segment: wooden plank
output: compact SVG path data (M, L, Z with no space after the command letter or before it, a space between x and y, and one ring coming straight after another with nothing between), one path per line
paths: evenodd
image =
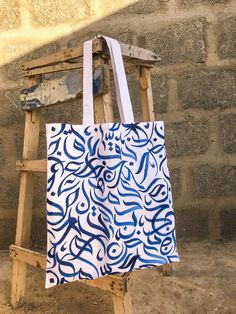
M95 119L96 123L107 123L112 122L114 121L113 112L112 100L110 88L109 91L101 97L97 97L94 99L94 103ZM95 64L105 65L105 62L107 62L106 66L107 65L108 66L108 60L105 60L101 58L97 58L95 61ZM110 78L109 81L110 83Z
M22 64L22 67L23 71L43 66L53 65L60 62L64 62L70 60L80 57L82 57L83 53L83 44L80 45L76 47L72 48L71 48L43 57L29 61L26 62ZM93 41L93 53L102 52L102 44L101 40L98 40L98 39Z
M9 249L9 253L12 258L25 263L32 266L37 267L44 269L46 269L46 256L40 253L29 250L15 245L10 245Z
M82 61L79 61L75 63L63 62L53 65L46 66L44 67L40 67L29 70L27 70L23 71L23 76L27 77L30 76L41 74L45 74L63 71L66 71L76 69L82 69L83 65ZM135 60L132 64L132 60L130 63L125 62L125 69L127 74L135 73L137 70L137 65L142 66L140 65L152 68L154 66L151 64L140 62L136 62ZM112 70L111 65L110 67L109 66L111 72ZM111 81L113 79L112 75L111 77Z
M80 62L75 63L63 62L53 65L46 66L44 67L40 67L32 69L27 70L23 70L23 76L30 76L40 74L45 74L55 72L65 71L75 69L79 69L83 68L83 64L81 60Z
M152 93L151 78L150 69L142 66L141 68L140 66L140 80L139 78L140 84L141 102L142 116L142 120L145 121L154 121L155 119L154 109L153 104L153 98Z
M98 278L94 280L88 280L84 282L85 284L90 286L99 288L103 290L108 291L114 295L121 297L122 297L125 295L126 291L126 286L125 282L121 277L117 276L106 276L104 277Z
M20 176L20 185L19 196L18 211L16 232L15 245L27 247L29 246L31 229L32 212L33 200L34 184L35 174L31 172L22 172ZM25 118L25 130L24 134L23 157L24 160L33 159L37 159L39 136L40 123L40 119L41 113L38 111L34 111L30 112L27 112ZM11 302L14 308L22 303L25 292L26 274L26 265L23 261L14 260L13 264L12 279L12 283ZM33 77L27 82L30 86L38 82L39 82L40 78L38 77Z
M142 270L137 270L135 271L131 271L133 272L126 273L126 277L125 277L126 279L127 291L129 291L134 287L136 282L140 276L142 272L140 271Z
M107 276L95 279L96 280L78 280L78 282L83 283L87 285L95 287L111 292L111 293L121 297L126 293L126 285L125 281L122 277L114 275L110 275L112 276ZM46 269L46 255L41 253L35 252L31 250L21 247L15 245L11 245L9 250L10 254L14 261L25 263L34 267L37 267L42 269Z
M60 78L50 79L52 80L43 80L39 85L34 85L30 88L23 89L20 96L22 108L24 110L29 111L33 109L57 104L61 103L68 100L77 98L78 97L82 97L83 85L82 71L73 71L64 75ZM110 88L109 83L110 73L108 65L99 65L94 68L93 77L93 86L94 96L102 95L108 93Z
M105 119L104 107L103 96L99 96L99 97L94 98L94 107L95 123L101 123L105 122L104 117ZM98 60L93 60L93 64L94 63L97 65L104 65L104 60L101 58L96 59Z
M43 57L29 61L25 62L22 66L22 70L25 71L33 69L39 67L54 65L58 63L67 61L75 59L79 57L82 57L83 53L83 44L79 45L79 46L72 48ZM120 43L121 47L121 51L124 59L126 61L132 62L136 61L138 63L149 63L151 64L160 61L159 57L151 51L138 47L129 45L124 43ZM93 53L97 53L102 52L106 55L108 55L108 50L100 38L93 41Z
M131 297L130 292L128 292L123 296L121 296L113 295L114 313L115 314L133 314L132 298Z
M109 123L113 122L114 121L114 117L112 104L112 100L111 93L106 93L108 94L103 95L103 99L104 115L104 122Z
M151 51L146 49L131 45L126 44L124 43L120 43L122 55L124 60L131 62L134 60L135 60L138 62L149 63L153 63L158 62L161 60L160 57L159 57Z
M44 160L23 160L25 161L18 160L16 163L16 169L19 171L37 172L47 172L47 161L46 159Z

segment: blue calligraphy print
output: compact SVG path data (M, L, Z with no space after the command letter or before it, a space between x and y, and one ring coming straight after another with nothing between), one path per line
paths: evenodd
M89 280L106 275L131 271L179 261L176 244L175 223L170 182L164 138L164 126L163 121L126 124L122 123L108 123L91 125L47 124L47 147L48 151L47 166L48 179L47 188L47 264L46 287L83 279Z

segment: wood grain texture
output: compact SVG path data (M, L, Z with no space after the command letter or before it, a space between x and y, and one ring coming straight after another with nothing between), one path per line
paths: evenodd
M146 122L153 121L155 120L155 117L153 103L152 89L151 82L151 76L150 69L146 67L142 66L140 68L140 80L139 78L140 84L141 106L142 114L142 120Z
M22 172L20 176L20 184L19 197L17 221L15 244L19 246L28 247L30 242L31 224L32 217L33 197L34 188L35 174L31 172ZM41 111L32 111L30 112L26 112L25 119L25 126L23 150L23 159L25 160L37 158L39 137ZM13 264L12 279L12 283L11 302L14 308L22 303L25 292L26 276L26 265L23 261L14 260ZM36 77L28 80L28 85L30 86L40 81L41 77Z
M83 53L83 44L78 45L78 46L71 48L43 57L29 61L23 63L22 68L23 72L40 67L48 66L50 65L54 65L61 62L72 62L77 58L82 57ZM123 43L120 43L121 49L122 54L125 61L140 63L148 63L152 64L161 61L159 57L151 51L146 49ZM93 42L93 53L102 53L105 55L109 55L107 47L102 39L95 39Z
M82 97L83 93L83 82L82 71L72 71L59 78L51 79L50 80L46 79L40 83L32 86L28 88L21 90L20 96L22 108L24 110L29 111L33 109L57 104L79 97ZM110 90L109 81L110 76L109 65L99 65L94 68L93 75L93 88L94 96L97 96L105 94Z
M112 276L107 276L99 278L92 280L78 280L78 281L87 285L99 288L108 291L117 296L122 297L126 294L126 279L121 276L111 275ZM46 255L41 253L36 252L25 248L14 245L10 245L10 255L13 259L13 261L30 265L34 267L37 267L42 269L46 269Z

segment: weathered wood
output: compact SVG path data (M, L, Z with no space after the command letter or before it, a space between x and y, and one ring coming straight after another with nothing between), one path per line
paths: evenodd
M40 74L45 74L58 72L71 70L76 69L81 69L83 68L83 64L82 60L78 60L76 63L64 62L58 63L58 64L41 67L38 67L33 69L27 70L23 70L23 76L27 77ZM127 62L124 63L126 72L128 74L135 73L137 70L137 66L144 66L149 68L153 68L153 64L149 63L137 62L135 59L133 63L131 59L131 62L127 63ZM111 65L110 68L110 73L112 70ZM112 80L112 75L111 78Z
M46 172L47 170L47 161L46 159L44 160L22 160L24 161L18 160L16 163L16 169L19 171L38 172Z
M83 44L79 45L79 46L72 48L43 57L29 61L23 63L22 67L23 71L25 71L40 67L51 65L54 65L60 62L63 62L75 59L75 58L82 57L83 53ZM128 45L129 44L120 43L121 49L122 54L125 61L141 63L154 63L160 61L160 58L151 51L139 47ZM103 55L108 55L108 50L102 39L97 39L93 41L93 53L98 53L100 52L105 54Z
M140 67L140 87L141 99L142 119L144 121L154 121L155 119L154 109L153 104L153 98L152 93L151 78L150 69L145 67Z
M138 63L152 63L158 62L161 60L160 57L159 57L151 51L146 49L131 45L126 44L124 43L120 43L122 55L123 55L123 59L130 62L135 61Z
M126 280L122 276L110 275L112 276L107 276L95 279L96 280L78 280L78 282L83 283L87 285L99 288L110 292L120 297L124 296L126 292ZM10 254L14 261L26 263L29 265L43 269L46 269L46 255L41 253L36 252L25 248L14 245L11 245L9 250Z
M83 85L82 71L73 71L64 75L60 78L53 79L49 80L43 80L39 85L34 85L30 88L25 89L21 90L21 94L20 97L23 110L29 111L33 109L61 103L62 102L79 97L82 97ZM109 81L110 83L110 73L108 65L99 65L94 68L93 75L93 88L94 96L97 96L105 94L110 90Z
M104 122L109 123L113 122L114 120L113 108L112 103L112 99L110 91L109 93L102 96L103 98L104 115Z
M29 61L25 62L22 64L22 68L24 71L27 70L35 68L44 66L53 65L57 63L75 59L76 58L81 57L83 54L83 44L80 45L76 47L72 48L71 48L43 57ZM103 52L102 51L102 44L101 40L97 40L99 39L93 41L93 53Z
M92 280L86 280L84 283L90 286L99 288L103 290L108 291L114 295L118 296L122 298L123 298L126 293L126 285L125 281L122 277L113 275L111 276L107 276L99 278Z
M22 172L20 178L20 185L19 196L18 211L16 233L15 244L19 246L29 247L31 228L34 184L35 174L31 172ZM25 130L24 134L23 157L24 160L33 159L37 159L39 137L40 121L41 112L37 111L33 111L31 112L27 112L25 118ZM18 260L14 260L12 274L12 283L11 302L14 308L22 303L25 292L26 276L26 264L23 262ZM40 81L40 77L37 77L29 79L28 84L30 86Z
M111 93L110 89L107 93L100 97L96 97L94 100L95 119L96 123L104 123L112 122L114 121L113 116L113 109L112 102ZM104 62L107 62L101 58L99 58L96 60L96 64L104 65Z
M129 290L123 297L121 296L113 295L114 313L117 314L133 314L133 312L132 299Z
M83 68L83 62L81 61L76 63L63 62L53 65L46 66L44 67L40 67L32 69L27 70L23 70L23 76L30 76L40 74L44 74L56 72L71 70L75 69L79 69Z
M126 286L127 291L129 291L134 287L136 282L140 276L141 274L141 270L136 270L138 271L134 271L126 273L125 274L126 282L127 288Z
M46 256L43 254L27 249L14 245L10 245L9 249L9 253L12 258L25 263L32 266L37 267L44 269L46 269Z

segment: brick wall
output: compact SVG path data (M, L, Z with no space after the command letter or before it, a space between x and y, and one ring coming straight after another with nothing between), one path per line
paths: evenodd
M116 37L122 41L151 49L161 57L161 62L153 71L154 102L156 119L165 120L166 142L171 172L179 241L194 240L230 240L235 238L236 188L236 38L236 2L228 0L153 0L137 1L57 0L53 1L45 0L0 0L0 167L0 248L5 248L14 241L18 194L18 176L15 170L15 160L21 158L22 150L24 116L20 109L19 91L24 85L20 69L21 62L72 46L94 36L97 32ZM43 246L45 242L45 175L38 175L34 207L32 242L33 246ZM81 118L81 103L72 102L67 106L44 110L43 115L43 122L64 121L79 123ZM138 102L137 79L133 75L129 81L133 100ZM39 157L45 159L45 132L42 126ZM138 120L140 109L135 105L135 114Z

